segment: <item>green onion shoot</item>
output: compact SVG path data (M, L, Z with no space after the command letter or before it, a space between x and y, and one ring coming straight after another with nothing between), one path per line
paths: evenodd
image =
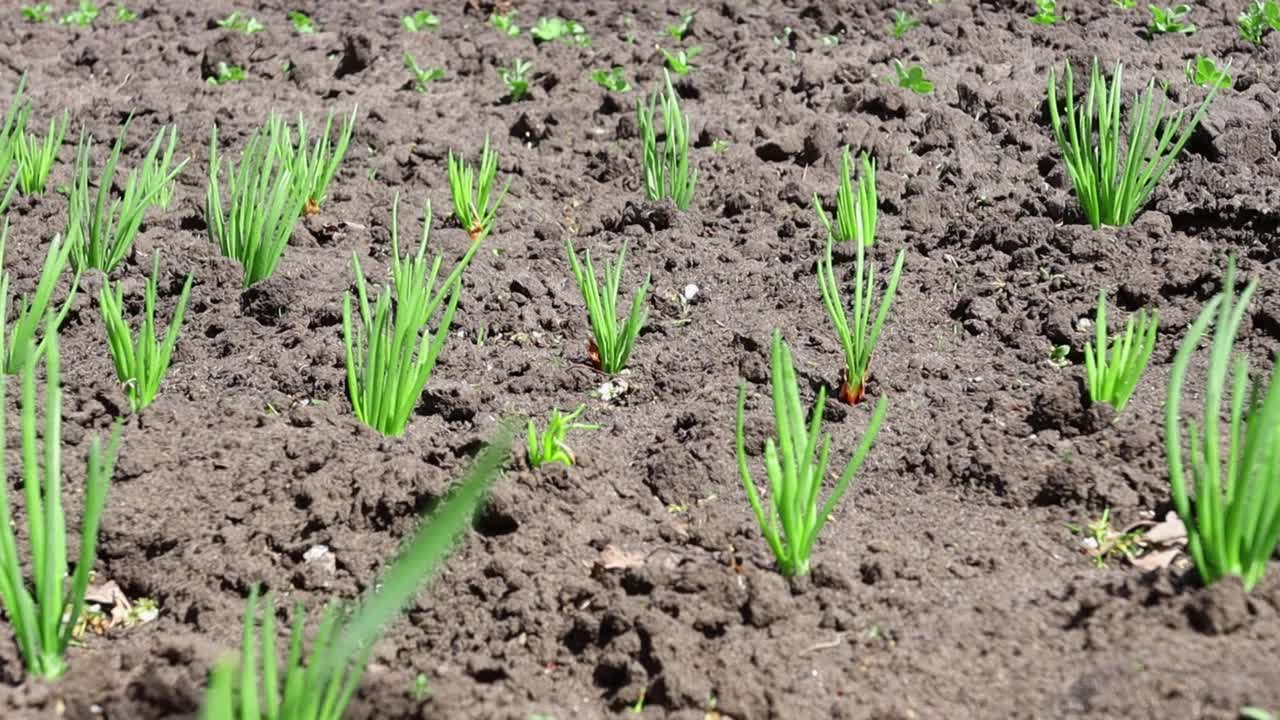
M44 410L43 426L37 429L37 363L29 362L21 369L20 425L22 469L21 476L25 507L15 515L10 506L8 492L0 492L0 598L27 671L48 680L59 678L68 669L66 654L85 609L85 597L96 556L98 534L119 441L121 426L117 423L105 448L96 436L89 444L82 517L74 572L69 577L67 523L63 507L62 473L60 359L55 329L51 321L46 327ZM3 324L9 282L7 273L0 281L0 355L5 354ZM7 413L0 413L0 476L4 476ZM27 553L20 555L14 527L26 524ZM37 354L29 339L20 352L30 357ZM0 401L7 395L5 376L0 373Z
M637 337L647 319L647 310L644 304L651 282L651 275L647 275L634 297L625 322L620 325L617 314L617 305L627 248L624 244L615 262L605 264L603 290L599 284L589 250L585 254L585 259L580 261L571 240L566 240L566 246L572 272L586 306L592 333L588 346L588 354L594 366L608 375L615 375L626 369Z
M840 171L840 183L836 196L836 211L834 224L823 207L819 195L815 193L813 203L820 221L832 237L838 242L858 241L865 245L870 245L874 242L878 218L878 203L876 183L876 165L865 152L861 154L862 174L858 179L856 195L851 178L852 162L849 146L845 146L842 152Z
M527 428L527 455L530 465L535 469L549 463L557 462L570 466L574 465L576 458L575 454L567 444L567 433L576 430L595 430L600 428L596 425L576 422L577 418L585 411L586 405L579 405L575 410L567 414L563 413L557 408L553 410L547 422L546 430L540 434L533 420L529 418Z
M678 97L669 74L664 69L665 89L653 92L647 104L643 99L637 100L636 109L637 124L642 142L643 181L647 199L654 201L670 198L679 210L686 210L691 202L697 179L697 170L691 168L689 161L690 121L681 113ZM661 105L664 140L660 149L657 140L658 134L655 119L658 106Z
M1163 97L1153 113L1155 80L1149 81L1144 92L1134 95L1126 129L1127 143L1121 143L1122 109L1122 65L1117 63L1109 85L1095 57L1092 64L1090 86L1082 105L1075 104L1073 73L1069 61L1065 66L1065 127L1059 109L1057 76L1051 67L1048 77L1048 102L1051 124L1067 170L1086 218L1092 227L1129 225L1145 205L1161 179L1170 168L1206 114L1219 89L1212 87L1189 121L1185 119L1185 111L1167 112L1167 97Z
M54 338L46 332L37 343L36 334L46 327L47 319L53 319L49 325L56 330L61 327L73 304L79 287L80 273L74 273L65 298L60 306L54 306L54 294L62 277L68 266L72 245L56 235L49 244L36 286L31 295L19 298L13 305L16 309L7 340L7 352L2 354L5 374L16 375L29 365L38 361ZM0 231L0 264L2 264L9 233L7 217ZM0 302L9 302L7 290Z
M294 184L294 194L305 196L303 211L307 216L318 213L327 195L328 189L344 158L354 130L358 108L354 108L339 130L336 141L332 139L334 112L330 111L323 127L313 145L309 136L310 130L303 116L299 113L297 124L295 144L294 132L282 115L272 113L267 122L267 133L274 151L287 169Z
M818 282L824 305L835 329L845 357L845 366L839 393L842 400L850 405L859 403L865 395L872 355L896 293L905 258L905 250L899 250L878 311L873 318L875 285L875 267L865 261L866 242L855 242L856 256L852 317L848 315L833 266L832 253L833 238L829 235L825 252L817 264Z
M1280 374L1274 364L1269 379L1250 377L1248 358L1240 352L1233 357L1233 344L1258 282L1251 281L1237 299L1235 292L1235 259L1228 264L1223 291L1210 300L1186 334L1173 363L1166 404L1165 439L1173 504L1186 529L1188 551L1205 586L1228 576L1240 577L1246 592L1259 584L1280 539ZM1183 419L1181 409L1182 394L1192 357L1210 325L1214 326L1203 390L1204 409L1198 420ZM1194 507L1188 492L1188 476L1194 496ZM1221 418L1228 418L1224 438ZM1182 458L1185 437L1187 462ZM1221 402L1228 402L1225 415Z
M1095 321L1095 343L1086 343L1084 350L1086 369L1086 382L1091 404L1105 403L1119 411L1124 409L1146 368L1154 348L1158 326L1158 315L1141 310L1128 320L1124 334L1109 345L1107 331L1106 298L1105 291L1100 291Z
M447 157L448 177L455 217L459 223L468 233L473 241L480 241L492 231L497 213L510 185L509 179L495 195L494 191L499 158L497 152L491 149L488 136L486 136L481 155L480 165L478 170L466 162L465 157L449 152Z
M181 327L193 280L192 274L188 274L179 296L169 325L162 338L158 336L155 316L158 290L159 253L154 256L152 273L145 286L143 323L135 339L126 317L123 296L123 283L113 287L105 277L99 295L99 307L105 328L111 356L119 379L122 383L131 408L136 414L152 403L167 372Z
M443 256L438 255L428 264L426 254L432 217L430 203L426 205L422 237L416 256L400 256L397 196L392 212L392 287L384 287L371 306L364 274L357 257L353 254L356 294L354 303L350 291L344 296L342 320L348 390L354 413L361 422L388 436L401 436L445 345L461 294L463 273L483 240L477 239L445 279L438 283ZM438 309L441 313L433 333L427 325Z
M134 240L153 201L186 165L186 159L171 168L158 165L166 157L160 154L167 131L163 128L153 140L142 166L129 172L120 197L112 200L111 191L131 119L124 123L96 185L96 192L90 192L90 156L92 140L83 133L78 146L75 173L68 205L67 241L72 245L71 263L78 272L89 268L110 272L131 253Z
M759 525L783 575L800 576L808 573L813 546L822 528L847 490L869 451L880 429L887 407L887 398L880 397L859 447L820 509L819 494L826 477L831 438L820 433L826 398L826 388L820 388L810 418L806 424L791 354L780 333L775 330L772 342L770 379L776 436L766 439L764 454L769 493L769 507L766 512L748 466L745 444L745 419L746 385L740 386L736 419L736 452L740 477Z
M229 159L225 160L229 207L224 208L221 189L223 158L218 154L217 125L211 131L209 171L205 215L211 238L216 242L224 256L239 261L243 269L243 286L247 288L273 275L309 197L295 182L280 148L272 142L270 134L260 130L251 137L242 152L238 164Z

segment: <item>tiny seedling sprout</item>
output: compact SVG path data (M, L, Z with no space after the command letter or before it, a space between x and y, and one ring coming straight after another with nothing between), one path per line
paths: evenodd
M240 82L247 79L247 73L242 66L229 64L224 61L218 61L215 66L212 74L207 79L207 83L214 86L220 86L235 82Z
M309 15L301 11L295 10L288 13L288 17L295 31L299 34L314 34L316 31L314 21Z
M627 249L625 242L615 263L604 263L604 288L600 286L589 250L585 254L585 259L580 261L571 240L566 239L566 246L571 269L586 306L592 333L588 346L588 353L594 365L607 375L616 375L626 368L637 337L648 317L644 302L650 287L651 275L647 276L635 295L625 323L619 325L617 310L621 280Z
M53 6L49 3L34 3L36 4L24 5L21 9L21 14L26 21L32 23L43 23L52 20Z
M257 19L239 11L234 11L220 20L216 21L216 25L220 28L227 30L249 34L261 32L265 29L264 25Z
M1237 21L1240 36L1247 41L1255 45L1261 45L1265 34L1271 31L1280 31L1280 0L1252 0L1238 16Z
M1086 373L1086 383L1091 403L1106 403L1119 412L1126 406L1149 361L1154 348L1158 325L1158 315L1141 310L1128 320L1124 334L1113 342L1108 342L1105 291L1100 291L1095 320L1095 343L1086 343L1084 350Z
M532 67L532 63L516 57L508 66L499 68L499 75L507 87L509 99L513 102L518 102L528 94L529 88L528 73Z
M1233 78L1226 70L1218 67L1216 62L1211 58L1197 54L1194 59L1188 60L1185 70L1188 79L1199 87L1213 87L1224 89L1232 87Z
M900 39L910 30L916 27L920 26L921 22L906 12L898 10L893 10L893 21L890 30L890 34L896 39Z
M79 0L76 10L70 12L59 19L59 24L66 25L72 25L80 27L87 27L91 26L100 14L99 7L91 0Z
M411 14L402 17L402 24L404 28L410 32L416 33L426 30L433 30L440 25L440 21L438 17L429 11L425 10L418 10Z
M577 418L585 411L586 405L581 405L572 412L565 415L558 408L553 410L547 422L546 430L540 435L533 419L528 419L527 432L527 450L529 463L534 469L546 464L558 462L572 467L577 457L566 442L568 433L575 430L596 430L600 426L576 422Z
M917 65L907 67L897 59L893 59L892 64L895 74L895 81L898 86L912 91L922 95L931 94L936 85L925 77L923 68Z
M1056 24L1063 19L1057 12L1057 4L1056 0L1035 0L1037 11L1030 19L1031 23L1046 25Z
M693 59L702 52L701 46L694 46L686 49L680 49L675 52L670 52L663 48L659 48L664 56L666 65L671 71L681 76L687 76L694 67Z
M592 72L591 75L592 80L601 87L612 92L619 93L629 92L632 88L625 76L625 71L623 67L619 66L615 66L608 70L599 69Z
M413 77L413 88L420 93L427 93L430 84L445 77L445 71L441 68L424 69L418 63L415 57L410 52L405 52L403 56L406 69L408 69Z
M765 439L764 462L768 483L768 510L764 506L748 466L745 437L746 385L740 386L736 417L736 452L740 477L757 521L783 576L801 576L809 573L812 548L821 530L836 508L865 459L880 429L887 407L887 399L881 396L857 451L850 460L824 503L819 508L819 494L826 478L831 437L822 435L821 428L826 399L826 388L820 388L810 418L806 424L791 352L776 330L772 339L770 380L776 436Z
M520 35L521 31L519 27L515 22L516 10L513 9L504 14L496 12L492 13L489 19L490 24L496 29L510 37L515 37Z
M1179 4L1167 9L1153 5L1148 5L1148 9L1152 15L1151 23L1146 32L1149 39L1161 34L1180 34L1189 35L1195 32L1196 27L1186 19L1191 9L1189 4Z

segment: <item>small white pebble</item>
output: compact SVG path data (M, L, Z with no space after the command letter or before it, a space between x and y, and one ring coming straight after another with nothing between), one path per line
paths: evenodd
M700 294L700 289L698 285L691 283L684 286L682 293L683 297L686 302L691 302Z
M321 544L310 547L304 554L304 562L311 563L324 559L329 553L329 548L325 545Z

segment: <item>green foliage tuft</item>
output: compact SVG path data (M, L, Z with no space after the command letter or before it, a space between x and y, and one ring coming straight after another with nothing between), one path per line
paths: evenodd
M825 388L820 389L809 420L806 425L791 354L779 332L775 331L772 340L770 380L776 435L767 439L765 445L765 468L769 483L769 507L766 513L748 466L745 439L746 385L740 387L736 418L736 451L740 477L759 525L783 575L798 576L809 573L812 548L822 528L835 509L867 455L882 423L887 407L887 398L880 398L858 449L820 509L819 493L825 480L831 438L820 433L826 398Z

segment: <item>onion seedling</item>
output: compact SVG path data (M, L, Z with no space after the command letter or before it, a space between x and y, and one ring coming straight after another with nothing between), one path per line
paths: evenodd
M230 199L229 209L224 210L220 187L222 159L218 152L217 125L211 130L209 183L207 189L205 214L211 238L217 243L224 256L239 261L243 268L243 286L247 288L272 275L291 237L308 197L294 181L281 148L271 141L270 134L260 130L251 137L241 154L239 165L228 159L226 177Z
M1154 348L1158 324L1158 314L1140 310L1135 317L1129 318L1124 335L1108 345L1105 291L1100 291L1095 321L1096 344L1086 343L1084 350L1086 370L1086 382L1091 403L1106 403L1118 411L1124 409L1146 368Z
M646 198L653 201L670 198L679 210L686 210L691 202L697 179L697 171L689 167L689 144L690 126L689 119L681 113L677 94L671 81L670 74L664 71L665 91L655 91L646 105L643 99L637 100L636 109L637 124L642 142L642 160ZM662 110L662 119L665 138L662 148L658 147L655 114L660 102Z
M323 129L313 145L310 141L308 125L302 114L298 115L296 145L292 130L282 115L272 113L267 122L267 133L276 155L280 157L294 184L293 194L305 195L304 214L311 215L318 213L326 197L328 188L344 158L354 129L358 108L354 108L339 131L336 143L332 142L334 111L330 111Z
M1173 362L1166 405L1165 438L1173 503L1187 531L1188 550L1205 586L1228 576L1240 577L1246 591L1253 589L1263 577L1280 535L1280 365L1273 366L1269 380L1250 378L1248 358L1241 354L1232 357L1233 344L1257 282L1252 280L1237 299L1235 292L1235 259L1229 261L1223 291L1212 298L1189 329ZM1209 325L1214 326L1204 393L1204 411L1198 420L1183 420L1180 410L1183 388L1190 361ZM1228 426L1225 440L1220 427L1224 395L1228 395ZM1187 475L1194 491L1194 510L1188 494ZM1183 462L1183 435L1186 439L1188 463Z
M47 333L37 343L36 334L52 316L51 326L56 329L61 327L74 302L79 285L80 273L75 273L63 304L55 310L53 303L53 294L62 275L69 263L72 245L56 235L49 245L37 284L31 297L24 296L15 303L16 311L14 322L7 339L7 353L0 353L4 361L4 374L16 375L39 359L52 339ZM0 265L2 263L9 230L7 217L0 232ZM0 302L8 303L7 291Z
M142 169L142 184L151 197L150 204L166 211L171 205L176 184L176 175L170 176L169 169L172 165L178 142L178 134L176 126L169 126L169 138L163 153L159 153L159 144L165 134L163 128L145 159Z
M1144 92L1133 96L1126 146L1120 143L1122 75L1122 65L1117 62L1110 87L1095 58L1092 64L1090 87L1084 105L1075 105L1073 73L1069 61L1065 67L1065 132L1059 112L1056 75L1052 67L1048 76L1048 101L1051 124L1068 172L1086 217L1092 227L1128 225L1147 202L1160 180L1172 165L1205 115L1219 88L1213 87L1187 123L1182 109L1171 115L1166 113L1167 98L1163 97L1153 117L1151 110L1155 92L1154 80L1149 82Z
M627 249L625 242L614 264L606 262L604 270L604 289L599 285L589 250L585 254L585 263L580 261L571 240L565 240L572 271L586 306L592 333L588 346L588 353L594 365L608 375L616 375L626 368L637 336L644 326L648 313L644 303L651 281L651 275L647 274L644 281L636 293L625 323L620 328L617 313L617 302Z
M21 371L20 426L24 511L15 517L9 503L7 486L0 493L0 598L27 670L43 679L58 679L67 669L66 653L85 608L85 595L96 556L98 533L120 437L120 423L116 424L105 449L97 437L90 440L84 492L84 504L75 569L68 580L68 538L63 503L62 474L60 360L55 327L51 320L46 327L44 410L44 427L37 431L37 362L28 363ZM0 281L0 355L5 354L3 324L9 282L7 274ZM14 529L17 522L26 522L29 551L25 560L20 557ZM0 476L4 476L6 434L4 413L0 413ZM33 357L37 352L28 337L26 345L17 349L20 354ZM5 377L0 374L0 402L7 393ZM30 570L30 579L23 575L24 567Z
M155 317L159 270L159 253L154 256L152 273L146 284L144 296L144 314L142 326L136 338L124 316L123 284L116 285L114 289L105 277L99 295L99 309L102 317L113 362L132 409L136 413L147 407L154 399L167 372L182 323L193 280L192 274L188 274L179 296L171 321L162 339L158 338Z
M878 217L878 203L876 183L876 164L864 151L861 157L863 171L858 180L857 194L855 196L851 179L852 161L849 146L844 146L840 168L840 183L836 197L836 216L834 225L824 209L819 195L815 193L813 201L818 217L830 236L838 242L856 241L869 247L874 241Z
M43 139L26 131L27 118L25 114L21 121L21 131L13 136L17 176L18 188L24 195L42 195L45 191L49 175L65 136L69 120L68 114L64 111L60 125L51 118L48 131Z
M24 133L28 115L28 105L24 100L26 78L25 73L19 81L18 86L0 124L0 188L8 186L0 200L0 213L6 212L14 194L17 189L21 174L21 164L19 154L19 147Z
M852 325L847 314L832 263L832 238L829 236L824 254L817 264L818 282L824 305L835 329L845 357L845 367L840 388L840 398L848 404L857 404L864 397L869 376L871 358L896 292L905 257L905 248L898 253L878 311L872 321L875 280L874 266L868 266L865 261L866 245L856 242L856 258Z
M90 194L90 156L92 139L82 133L77 152L76 169L68 205L67 241L71 244L71 263L78 272L91 267L108 273L129 255L146 213L153 201L186 165L187 159L171 168L160 164L167 157L159 155L167 131L163 128L152 142L141 167L133 170L128 175L121 196L109 202L117 167L132 118L124 124L98 180L96 194Z
M547 422L546 431L540 436L533 420L529 418L527 428L527 454L530 465L535 469L552 462L559 462L571 467L575 462L575 455L566 443L567 435L572 430L594 430L599 429L598 425L574 422L587 409L584 403L569 414L564 414L557 408L553 410Z
M422 237L416 256L401 257L398 236L398 195L392 210L392 288L384 287L371 308L363 272L357 257L353 254L357 310L361 326L354 325L352 295L347 291L343 303L343 332L349 396L356 416L363 423L385 435L398 436L402 434L446 342L462 289L461 277L484 238L478 238L442 283L436 283L444 256L439 255L428 265L426 254L432 217L430 203L426 205ZM448 296L448 301L441 313L434 334L428 327L428 322Z
M200 720L340 720L360 682L373 649L388 624L396 618L426 580L444 563L460 536L465 532L510 455L510 433L505 427L481 451L456 490L443 501L369 593L348 615L336 602L327 606L304 661L305 616L301 605L295 609L286 660L281 664L275 646L274 607L269 597L258 621L256 587L251 591L244 616L239 662L222 661L212 670ZM260 634L261 654L257 652Z
M830 436L820 433L826 398L825 388L820 389L806 426L791 352L776 330L772 338L770 379L776 436L767 438L764 449L766 473L769 481L769 509L765 510L748 466L745 445L745 421L746 385L740 386L736 418L736 451L740 477L759 525L783 576L798 576L808 574L813 545L822 528L835 509L867 455L880 429L887 407L887 399L882 396L877 403L858 450L848 463L835 486L819 510L818 495L825 479L830 448Z
M478 171L466 161L464 155L455 156L450 150L447 157L448 178L455 216L460 225L467 231L473 241L477 241L487 236L493 227L497 212L510 186L510 179L497 194L493 194L498 166L498 153L490 148L490 138L486 135Z

